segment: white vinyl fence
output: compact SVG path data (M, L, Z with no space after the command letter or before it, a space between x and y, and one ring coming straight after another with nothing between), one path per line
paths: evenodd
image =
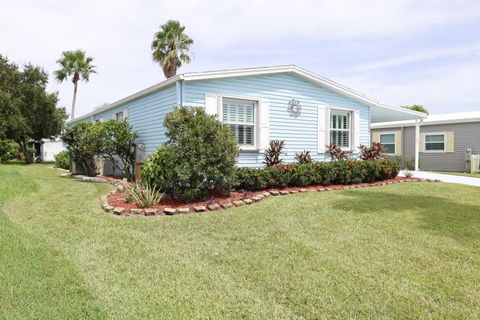
M480 173L480 154L472 154L470 160L471 160L470 165L471 163L471 173Z

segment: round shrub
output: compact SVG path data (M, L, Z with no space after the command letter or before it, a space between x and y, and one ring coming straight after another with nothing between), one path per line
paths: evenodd
M170 194L175 198L188 201L205 199L209 194L229 194L235 182L235 163L238 152L236 139L230 127L221 123L213 116L206 114L203 108L178 107L166 116L164 123L168 142L146 161L142 168L142 177L146 183Z
M54 156L55 162L55 167L60 168L67 170L69 170L70 166L70 154L68 150L63 150Z

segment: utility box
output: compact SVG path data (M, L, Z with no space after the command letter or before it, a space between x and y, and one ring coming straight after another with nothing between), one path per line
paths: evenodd
M143 163L145 160L145 145L142 143L139 143L135 144L135 162L139 163Z
M470 162L471 160L471 156L473 153L473 149L471 148L466 148L465 151L465 161L466 161Z

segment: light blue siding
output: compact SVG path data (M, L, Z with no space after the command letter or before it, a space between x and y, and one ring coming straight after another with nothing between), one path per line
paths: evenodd
M195 106L205 106L205 93L211 93L226 96L237 96L254 99L264 98L269 100L269 140L281 139L286 141L284 160L288 162L293 162L295 153L310 149L313 159L322 161L326 160L325 154L317 154L318 146L318 105L327 105L332 108L347 108L360 111L360 143L369 145L370 141L369 126L370 108L363 104L321 87L305 79L293 74L274 74L270 75L249 76L185 82L181 91L185 94L182 98L184 105ZM263 161L263 154L256 152L241 152L237 163L242 166L261 166ZM287 110L288 103L292 98L300 101L302 108L301 116L297 118L291 117Z
M128 115L128 119L133 128L140 135L136 142L145 144L145 151L148 156L166 141L165 134L165 130L163 126L163 122L166 114L172 110L177 104L177 99L176 86L172 85L150 94L93 116L92 121L99 119L107 120L112 119L114 114L121 111L127 110Z

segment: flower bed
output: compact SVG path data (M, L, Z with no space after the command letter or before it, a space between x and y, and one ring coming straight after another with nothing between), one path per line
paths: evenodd
M162 200L162 204L152 208L144 209L138 208L134 202L127 203L124 198L123 188L122 187L106 196L102 197L101 201L102 207L106 212L110 212L119 215L136 215L159 216L213 211L246 205L250 205L263 199L274 196L286 195L307 192L321 192L333 190L342 190L366 187L380 186L398 183L411 182L433 182L437 180L397 177L397 178L367 183L362 183L347 185L330 185L326 186L318 185L314 185L303 187L288 187L276 189L270 189L252 192L234 192L229 196L224 196L212 197L207 201L185 203L181 201L166 199Z

